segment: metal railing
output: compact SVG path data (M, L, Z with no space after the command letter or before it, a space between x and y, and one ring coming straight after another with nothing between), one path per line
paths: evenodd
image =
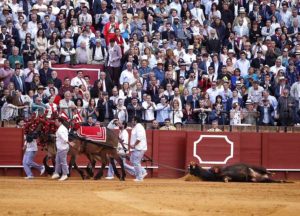
M227 132L236 131L252 131L259 132L263 131L274 132L289 132L296 133L300 132L300 126L278 126L278 122L275 121L275 125L271 126L259 125L259 111L251 112L247 111L248 114L255 116L253 120L254 124L247 124L242 120L241 124L237 125L230 125L230 112L222 110L218 115L219 121L218 119L219 127L222 131L229 131ZM194 119L190 123L184 114L182 120L183 125L181 130L192 130L205 131L211 127L211 122L214 120L212 114L215 111L202 111L192 113ZM180 111L183 115L184 110L177 110L174 112L175 111L170 109L166 110L151 110L156 120L158 116L161 117L171 118L171 122L175 122L175 115L171 114ZM19 116L15 116L7 121L13 122L19 117L25 118L29 118L34 112L32 110L32 105L23 109L19 109L18 111ZM146 116L146 112L150 110L141 108L138 115L141 115L144 124L146 128L150 128L151 121L147 121ZM44 114L46 108L33 106L37 109L34 111L40 114ZM63 107L58 107L58 113L62 109L66 109L70 112L67 113L72 113L73 108ZM110 120L106 118L102 125L107 126ZM129 120L139 112L133 114L128 112ZM164 119L160 119L160 123L163 123ZM4 126L2 121L2 127Z

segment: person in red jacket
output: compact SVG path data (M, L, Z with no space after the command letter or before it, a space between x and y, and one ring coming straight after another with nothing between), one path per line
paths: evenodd
M118 29L119 29L119 25L116 21L114 16L112 14L109 19L109 22L105 24L103 32L106 42L107 46L109 43L110 39L115 39L116 35L115 30Z
M116 28L115 33L116 34L115 39L116 43L120 46L122 51L122 56L124 53L124 47L126 42L125 41L122 36L119 28Z

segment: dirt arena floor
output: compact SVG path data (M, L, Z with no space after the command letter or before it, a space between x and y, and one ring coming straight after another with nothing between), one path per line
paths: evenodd
M300 216L300 182L289 184L273 184L225 183L193 182L186 182L181 179L146 179L141 183L136 183L129 179L125 182L114 180L110 181L106 180L97 181L89 180L84 181L74 178L65 182L60 182L44 178L37 178L33 180L25 180L22 178L0 177L0 215L53 215L57 216L68 215L91 215L136 216L143 215L172 216L199 215L203 216L207 215L212 216L267 216L281 215L286 216Z

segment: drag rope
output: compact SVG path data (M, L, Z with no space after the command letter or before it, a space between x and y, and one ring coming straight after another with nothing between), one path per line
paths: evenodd
M154 164L158 166L159 166L169 169L177 171L186 173L186 170L184 169L182 169L174 167L161 163L159 163L155 161L153 161L153 159L146 155L143 156L147 159L145 160L144 158L144 162L149 161ZM147 169L147 166L146 167Z

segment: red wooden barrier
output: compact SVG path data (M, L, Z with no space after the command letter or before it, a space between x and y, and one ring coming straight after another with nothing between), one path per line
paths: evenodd
M23 145L23 131L22 129L12 128L1 128L0 131L0 165L21 165L22 163L22 157L23 153L22 149Z
M206 167L213 165L224 165L239 162L243 162L251 164L262 165L269 169L281 169L276 171L287 170L279 173L278 177L300 178L300 172L289 172L300 170L300 151L299 134L287 134L263 133L205 133L194 131L167 131L147 130L148 147L147 156L153 159L154 163L148 162L143 164L146 166L154 166L158 163L159 168L152 170L152 176L157 177L169 177L176 178L184 175L184 173L172 168L185 169L190 161L195 161ZM0 128L0 166L1 170L0 175L3 175L3 169L8 170L7 174L12 175L21 175L20 169L8 169L4 166L20 166L22 163L22 158L23 134L22 130L14 128ZM79 156L78 161L79 165L86 165L88 161L84 156ZM45 153L40 151L37 156L36 162L41 163Z
M300 143L298 134L273 134L264 133L262 136L262 154L263 156L262 165L269 168L276 169L300 169Z

